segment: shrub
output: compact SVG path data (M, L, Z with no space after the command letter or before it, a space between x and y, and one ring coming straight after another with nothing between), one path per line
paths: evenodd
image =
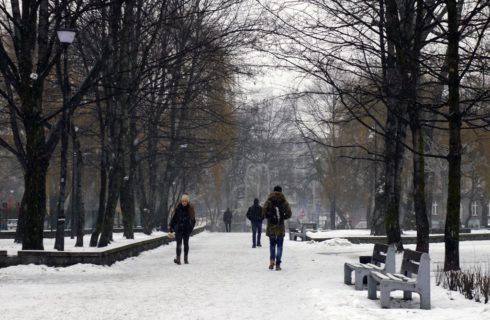
M483 272L480 266L474 268L470 270L462 270L445 272L442 267L438 265L436 268L436 285L447 289L451 291L457 291L464 295L465 298L479 302L484 301L484 303L488 303L490 296L490 271Z

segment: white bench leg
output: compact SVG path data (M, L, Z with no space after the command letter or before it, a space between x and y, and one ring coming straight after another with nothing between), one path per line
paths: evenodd
M363 290L363 276L361 271L360 270L356 270L355 273L355 290Z
M344 283L350 285L352 284L351 273L352 275L352 269L346 264L344 264Z
M386 288L381 287L380 290L380 297L381 307L384 308L389 308L390 306L390 291Z
M428 292L421 291L419 292L420 300L420 307L421 309L430 310L431 308L431 304L430 291Z
M372 277L368 275L367 277L368 279L368 299L375 300L377 297L377 281L375 281Z

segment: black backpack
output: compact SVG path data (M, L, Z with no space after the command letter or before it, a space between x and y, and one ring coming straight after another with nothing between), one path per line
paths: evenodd
M280 213L280 209L276 202L271 201L272 206L270 207L268 217L269 215L269 223L272 225L276 225L280 223L281 217Z

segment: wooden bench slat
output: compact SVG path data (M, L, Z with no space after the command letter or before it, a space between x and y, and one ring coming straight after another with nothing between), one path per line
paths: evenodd
M368 266L371 268L378 270L384 270L384 268L380 266L372 264L373 263L369 263L365 265Z
M377 277L381 279L388 279L386 280L391 279L388 276L380 272L376 271L372 271L371 274L376 276Z

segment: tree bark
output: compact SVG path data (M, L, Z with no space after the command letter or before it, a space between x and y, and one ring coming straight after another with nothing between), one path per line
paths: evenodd
M457 0L447 0L446 3L448 15L448 47L447 51L448 61L448 76L449 138L449 149L448 160L449 164L448 179L448 186L447 209L445 228L445 250L444 271L455 271L460 269L459 257L460 206L461 196L461 154L462 150L461 137L461 133L462 117L460 109L460 98L459 89L460 85L459 72L459 54L458 50L460 37L459 30Z
M27 149L27 168L24 179L25 190L25 194L21 209L25 215L25 227L22 239L22 250L44 250L43 241L43 233L44 219L46 215L46 192L45 188L47 171L49 163L42 151L36 150L37 148ZM43 133L40 132L40 127L35 127L34 130L26 130L27 134L27 140L33 139L32 135L38 134L42 140ZM38 145L36 142L31 145ZM39 149L44 150L40 146Z
M74 166L76 181L75 185L74 196L73 194L77 221L76 222L76 240L75 247L83 247L83 241L85 225L85 214L83 196L83 180L82 182L84 164L83 161L83 156L81 150L80 141L78 138L76 128L72 127L73 151L76 154L76 162L73 164Z
M416 250L422 252L429 252L429 222L427 213L427 209L425 197L425 162L423 154L424 148L424 144L423 133L421 129L418 125L411 125L412 137L412 144L416 152L413 155L413 172L414 204L417 232L417 241Z
M98 243L99 237L104 223L105 213L105 204L107 192L107 160L108 154L106 143L106 125L100 103L98 102L97 108L99 121L100 139L100 184L99 199L99 203L96 221L93 229L90 241L90 247L96 247ZM96 93L97 101L100 101L99 96L97 90Z
M56 232L54 249L60 251L64 251L64 242L65 224L66 218L64 209L65 203L66 186L67 176L67 163L68 141L68 115L66 111L62 115L63 119L61 140L60 171L60 175L59 194L57 206L57 215Z
M168 183L164 183L161 194L159 209L158 211L160 219L159 220L160 227L160 231L168 232L169 210L169 200L168 202L169 197L170 187Z

